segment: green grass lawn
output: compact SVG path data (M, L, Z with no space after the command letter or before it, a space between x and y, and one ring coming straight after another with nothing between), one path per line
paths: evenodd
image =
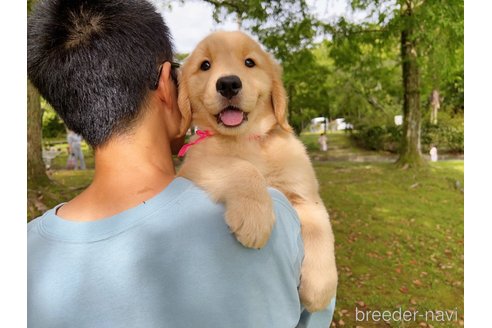
M421 170L399 170L391 163L358 163L336 160L332 161L313 161L319 179L321 195L330 213L336 240L336 252L339 275L339 286L333 327L459 327L463 321L464 237L464 161L448 161L433 163ZM73 197L88 185L93 175L93 169L83 171L54 170L51 175L55 183L43 190L41 200L49 208ZM400 309L423 312L430 311L457 311L457 321L446 322L428 321L418 318L411 322L356 321L355 308L364 311L392 311ZM355 149L343 134L333 134L328 136L333 148L337 147L344 152L366 155L365 151ZM316 158L317 151L316 136L303 136L312 157ZM53 167L64 168L64 159L60 157ZM87 152L88 163L91 163L91 153Z
M458 327L463 316L464 242L464 203L462 191L463 185L463 161L433 163L428 169L417 171L395 169L393 164L315 163L320 185L321 194L330 213L336 240L336 251L339 275L339 284L336 313L334 319L336 326L359 327L417 327L426 320L419 320L406 323L356 322L354 309L375 311L416 310L420 313L430 310L457 310L457 322L426 322L434 327Z
M94 169L80 170L63 170L52 170L48 171L48 175L51 179L52 183L45 187L40 187L36 190L32 190L28 189L28 199L36 199L35 203L28 202L27 215L27 219L28 221L42 214L46 210L71 199L81 192L84 188L88 186L94 174Z

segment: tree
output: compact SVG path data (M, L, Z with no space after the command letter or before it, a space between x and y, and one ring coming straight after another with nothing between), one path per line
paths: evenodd
M403 131L399 152L398 164L405 167L412 166L419 166L423 164L420 147L421 120L422 68L427 68L430 73L426 75L425 85L431 85L431 90L435 90L440 83L444 72L447 68L432 65L440 55L454 56L453 52L462 41L463 19L463 0L444 1L440 0L399 0L395 1L367 0L351 0L351 6L353 10L364 10L369 14L364 22L349 23L343 18L339 20L337 24L327 26L327 30L334 35L335 45L341 47L345 43L351 44L376 45L384 38L383 45L389 42L398 40L400 46L399 63L401 67L402 85L402 106L404 118ZM434 79L434 83L428 83L430 79ZM446 52L441 50L450 49Z
M45 170L45 165L42 156L42 116L43 114L40 101L40 96L38 91L30 81L27 81L27 152L27 171L28 189L34 189L38 186L47 184L49 180ZM37 0L27 0L28 15Z
M46 173L45 166L42 156L42 120L43 112L41 107L40 96L39 92L29 80L27 82L27 177L28 193L27 197L28 215L28 219L40 214L47 209L45 205L38 200L38 193L41 187L48 185L51 182ZM29 13L36 0L28 0L27 4Z
M400 154L398 161L399 165L419 166L422 164L421 149L421 120L420 97L420 74L418 60L418 40L416 34L416 29L417 21L415 18L416 1L407 0L401 3L400 16L402 20L401 27L401 50L402 74L404 94L403 109L403 136L399 150Z
M463 96L462 90L457 89L451 90L457 82L463 81L464 63L463 12L463 3L458 1L454 1L446 5L441 3L442 7L438 7L433 2L426 5L430 7L422 11L421 16L421 20L425 20L427 29L426 33L421 35L422 41L421 57L422 75L422 95L426 98L427 102L424 110L429 112L427 113L430 124L438 124L438 113L442 110L463 108L462 104L453 102Z
M348 27L346 31L339 29L334 32L332 41L326 40L321 44L327 54L334 62L329 64L330 70L328 77L327 87L331 92L330 102L332 110L338 117L342 116L357 127L376 124L385 125L393 122L393 117L401 112L401 97L402 93L401 74L398 68L398 50L395 37L379 31L377 36L369 35L375 32L359 33Z
M39 186L47 184L50 181L46 174L45 165L42 156L42 111L40 103L40 95L36 88L32 85L30 81L27 81L27 129L28 133L27 138L27 169L28 189L35 189Z

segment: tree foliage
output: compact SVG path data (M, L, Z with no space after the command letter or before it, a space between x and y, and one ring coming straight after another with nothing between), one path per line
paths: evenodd
M58 138L64 136L66 132L66 128L64 123L52 107L45 99L41 97L41 107L43 112L42 121L42 134L43 138Z

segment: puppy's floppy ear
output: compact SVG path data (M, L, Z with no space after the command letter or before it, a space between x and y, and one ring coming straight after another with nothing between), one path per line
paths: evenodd
M184 136L190 126L192 118L192 114L187 81L184 79L182 74L180 74L179 78L179 82L178 102L178 106L182 117L180 127L180 132L179 136Z
M281 78L282 74L282 69L280 65L275 62L272 57L272 65L273 69L272 80L272 88L271 95L273 108L275 117L277 121L281 128L288 132L292 132L292 128L289 124L287 120L287 111L288 101L286 92Z

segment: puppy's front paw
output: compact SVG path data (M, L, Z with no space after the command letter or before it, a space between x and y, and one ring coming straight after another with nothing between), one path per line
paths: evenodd
M301 302L309 312L314 312L326 309L331 300L336 295L337 282L338 278L336 268L334 265L330 266L328 270L319 263L308 262L303 264L301 270L301 281L299 291Z
M275 218L271 202L271 200L267 197L263 202L255 199L246 199L230 201L226 205L226 210L225 217L228 225L240 243L249 248L261 248L267 244L272 229L275 221Z

